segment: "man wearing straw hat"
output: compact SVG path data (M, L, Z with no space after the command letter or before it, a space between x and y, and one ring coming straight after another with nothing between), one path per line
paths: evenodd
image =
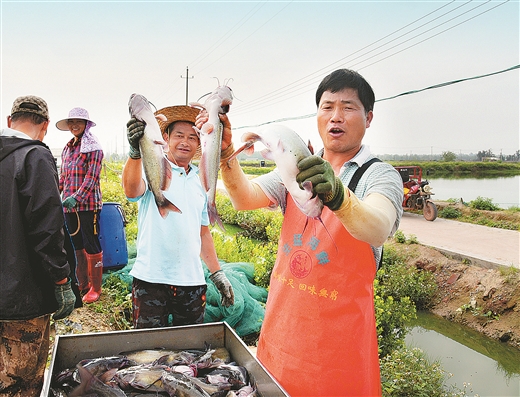
M200 139L193 128L198 111L188 106L171 106L156 111L166 117L166 121L159 121L160 130L167 145L165 156L171 167L171 184L168 190L163 192L166 198L180 208L182 212L172 212L164 220L160 215L154 197L145 179L139 143L144 134L145 125L135 119L128 121L129 158L123 170L123 187L128 200L139 202L137 248L137 257L130 274L134 277L132 286L133 318L134 328L151 328L202 323L204 319L207 286L205 280L201 257L211 273L210 278L221 294L221 304L226 307L234 305L234 294L230 282L220 268L209 226L209 218L207 208L207 196L201 184L197 167L190 162L200 150Z
M49 351L50 316L54 311L53 320L65 318L73 311L76 299L71 287L71 269L72 263L68 263L65 248L64 219L59 191L56 165L50 150L42 141L47 132L49 117L47 105L43 99L35 96L22 96L14 101L10 115L7 119L8 128L0 130L0 176L2 192L0 196L1 217L0 228L0 288L2 295L0 302L0 396L39 397L43 386L44 373Z

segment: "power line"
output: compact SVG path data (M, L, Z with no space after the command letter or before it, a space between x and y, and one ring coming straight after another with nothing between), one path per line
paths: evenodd
M416 90L406 92L393 96L376 100L377 103L382 101L394 99L403 96L418 93L424 91L443 87L470 80L478 79L495 75L518 69L520 68L520 65L516 65L509 68L495 72L477 76L461 79L455 80L434 85L424 88Z
M261 25L255 30L227 52L223 54L212 62L202 69L197 72L200 73L208 68L223 58L244 42L247 40L267 24L279 14L283 11L291 4L293 0L292 0L275 14Z
M520 69L520 64L502 70L481 75L459 79L437 84L427 87L420 89L409 91L389 97L376 100L375 102L379 102L394 99L402 96L414 94L428 90L440 88L459 83L472 80L479 79L511 71L516 69ZM269 124L282 122L287 121L304 119L316 116L316 111L315 113L299 116L283 118L262 123L256 125L252 125L244 126L233 128L233 130L237 130L245 128L253 128L258 127Z
M407 27L412 25L428 16L440 11L444 6L441 7L414 21L369 45L333 63L322 69L283 87L241 106L234 107L234 114L240 114L244 113L253 107L257 110L286 100L308 91L308 88L314 87L321 78L321 76L310 78L319 72L341 62L367 48L371 47L375 44L391 36ZM349 66L350 67L355 66L400 46L409 41L427 33L468 13L490 2L489 0L485 3L482 3L454 17L397 44L387 49ZM459 23L429 37L419 42L409 46L374 62L359 69L360 70L379 62L404 51L466 22L492 10L510 1L511 0L507 0L499 4ZM364 53L353 60L367 55L403 37L448 14L453 12L463 6L459 6L454 9L449 11L434 19L417 27L406 33ZM463 4L467 5L471 0Z
M266 0L262 3L258 4L251 10L238 22L219 39L214 44L210 45L208 49L201 54L198 58L191 62L192 68L196 66L207 58L214 52L234 33L240 28L260 10L266 3Z
M325 70L326 71L330 70L335 65L360 52L367 49L402 30L435 13L448 5L447 4L427 14L383 37L370 44L369 44L354 52L322 68L287 85L267 94L261 96L246 105L241 106L235 106L234 112L236 113L243 109L265 100L272 101L274 93L281 92L291 91L293 86L297 86L301 84L300 82L305 81L314 76L314 79L320 79ZM315 80L313 80L311 84L315 85ZM449 4L453 3L456 0L452 0Z

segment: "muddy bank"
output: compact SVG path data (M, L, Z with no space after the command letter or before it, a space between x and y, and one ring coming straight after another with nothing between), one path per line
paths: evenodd
M448 320L465 325L491 338L501 341L520 350L520 271L510 268L490 269L464 263L463 261L453 259L444 255L435 249L417 244L408 245L391 242L398 250L407 253L407 264L434 273L439 288L430 311Z

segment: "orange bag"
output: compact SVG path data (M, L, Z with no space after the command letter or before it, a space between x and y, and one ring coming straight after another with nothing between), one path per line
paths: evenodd
M288 194L288 204L284 219L277 258L271 277L266 311L257 351L257 358L291 396L381 396L381 389L373 297L373 284L376 268L371 246L352 237L329 209L325 207L321 216L326 228L317 220L311 219L305 228L307 218L300 212Z

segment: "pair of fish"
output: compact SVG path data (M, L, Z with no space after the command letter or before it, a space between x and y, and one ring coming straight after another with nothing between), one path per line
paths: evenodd
M250 383L249 375L246 369L231 362L231 357L226 348L211 349L207 345L205 350L188 350L176 351L160 349L143 350L123 353L117 356L99 358L79 361L75 369L67 369L52 378L51 391L55 397L71 397L94 396L110 397L163 395L171 397L175 396L188 397L256 397L256 390Z
M301 187L295 178L299 171L297 165L300 160L314 153L310 141L307 146L299 135L292 130L282 125L273 125L264 128L256 133L247 133L242 136L242 141L247 142L230 157L235 157L244 150L249 154L254 153L254 144L260 140L267 148L261 152L264 158L274 161L280 173L282 181L298 207L307 217L319 219L324 205L317 195L313 195L311 182L304 182ZM203 108L208 112L208 120L200 129L196 129L201 138L202 157L199 165L201 172L201 181L208 194L208 209L211 225L216 223L224 230L223 224L216 210L215 201L216 188L220 163L220 159L222 136L222 124L219 118L219 114L227 113L232 102L232 93L228 86L220 86L211 93L203 105L199 103L192 103L191 106Z
M297 165L300 160L312 154L311 151L298 134L284 125L273 125L265 127L256 133L245 133L241 139L246 143L234 153L233 158L244 150L251 154L254 150L254 143L260 141L267 147L262 152L264 158L274 161L280 173L282 181L298 207L307 217L319 219L323 208L323 204L318 196L313 196L311 182L305 182L301 188L295 178L299 171ZM232 102L233 98L231 89L225 85L217 87L209 96L203 104L193 102L190 106L204 108L208 113L208 121L199 129L195 128L200 135L202 156L199 166L201 182L208 195L208 211L211 225L217 223L223 231L225 229L216 209L216 188L220 163L222 132L223 127L218 115L227 113ZM168 188L171 180L171 169L163 154L166 143L162 138L159 125L157 121L162 115L155 116L148 101L143 95L133 94L130 99L129 106L131 116L146 124L144 137L140 141L140 147L143 159L145 174L161 215L165 219L170 211L181 212L175 205L165 198L162 192Z
M139 144L142 157L145 174L159 211L162 217L166 218L170 211L181 212L179 208L165 197L163 193L170 186L171 178L171 169L164 155L167 144L163 139L157 119L166 120L164 115L154 115L149 102L143 95L133 94L129 101L129 109L130 115L145 124L144 136L140 140ZM199 166L201 182L208 196L208 212L211 225L217 223L223 231L225 229L216 209L216 189L219 168L223 127L218 115L227 113L232 102L233 98L231 89L224 85L218 87L209 95L203 104L191 102L190 106L205 109L208 114L208 120L200 129L193 127L199 135L202 155Z

